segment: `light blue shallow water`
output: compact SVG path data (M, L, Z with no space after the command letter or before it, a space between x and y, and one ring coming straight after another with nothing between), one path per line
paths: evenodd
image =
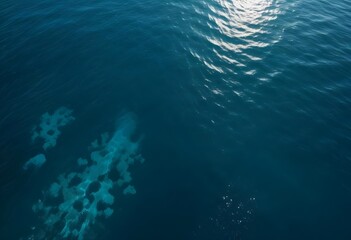
M0 3L0 239L138 239L350 239L351 183L351 2L347 0L333 1L299 0L295 1L277 0L138 1L128 0L123 2L111 0L89 1L6 1ZM45 163L40 155L41 167L24 170L27 161L38 154L45 154ZM47 112L48 120L41 126L41 116ZM66 115L55 112L59 108L67 110ZM32 141L34 125L37 133Z

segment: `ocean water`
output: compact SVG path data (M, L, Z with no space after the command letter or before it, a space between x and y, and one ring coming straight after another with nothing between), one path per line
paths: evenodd
M151 0L31 1L2 0L0 7L0 239L126 239L195 239L213 240L290 239L351 239L351 2L347 0L332 1L318 0L255 0L155 1ZM42 154L26 165L27 160Z

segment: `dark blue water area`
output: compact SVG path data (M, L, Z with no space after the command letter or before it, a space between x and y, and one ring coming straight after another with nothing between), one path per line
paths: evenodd
M91 142L105 132L112 134L118 127L118 118L130 112L136 120L136 132L132 138L142 137L140 152L146 162L131 168L136 195L115 194L114 214L108 219L99 218L91 227L85 239L350 239L351 189L351 96L351 23L351 5L348 0L335 2L299 0L294 2L275 0L219 1L176 1L64 1L1 1L0 10L0 239L27 239L43 225L42 220L32 211L32 207L60 174L75 171L78 157L89 158ZM51 113L62 106L72 109L75 120L64 127L55 147L46 151L47 162L40 168L25 171L21 168L27 160L43 151L41 143L31 141L32 128L40 122L40 116L47 111ZM66 239L45 231L45 237L37 235L35 239Z

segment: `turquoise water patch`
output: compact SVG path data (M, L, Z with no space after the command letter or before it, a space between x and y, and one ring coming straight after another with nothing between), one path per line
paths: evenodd
M30 167L39 168L46 162L46 158L44 154L39 154L30 159L23 165L23 169L26 170L30 168Z

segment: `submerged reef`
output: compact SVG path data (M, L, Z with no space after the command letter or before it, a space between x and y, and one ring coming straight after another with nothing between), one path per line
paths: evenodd
M41 235L38 239L72 239L83 240L89 229L96 221L98 217L108 218L114 213L113 206L115 198L110 191L115 187L121 189L120 193L127 194L135 194L136 190L131 184L132 177L129 166L137 162L141 163L144 161L138 152L140 139L132 142L131 138L135 131L136 124L135 120L131 114L127 114L120 118L118 128L110 138L108 134L101 134L101 141L95 140L92 145L93 149L88 159L78 158L77 164L81 170L60 175L56 182L52 183L48 191L44 192L44 198L38 201L32 208L34 212L41 216L44 222L44 228Z
M75 119L72 115L73 111L69 109L64 107L59 107L52 115L47 112L42 115L40 124L38 126L34 126L33 130L32 137L31 136L33 142L39 138L43 139L43 149L46 150L55 146L58 138L61 133L60 129L71 122ZM30 167L34 167L38 168L42 166L46 161L45 155L41 153L30 159L23 165L23 169L27 171Z
M39 125L33 128L32 141L34 141L40 137L44 142L42 148L46 150L55 146L58 138L61 133L60 128L67 125L75 119L72 115L73 111L65 107L60 107L52 114L47 113L49 112L44 113L41 117L41 121Z
M39 168L40 167L46 162L46 158L44 154L39 154L30 159L23 165L23 169L26 170L30 168L31 167Z

